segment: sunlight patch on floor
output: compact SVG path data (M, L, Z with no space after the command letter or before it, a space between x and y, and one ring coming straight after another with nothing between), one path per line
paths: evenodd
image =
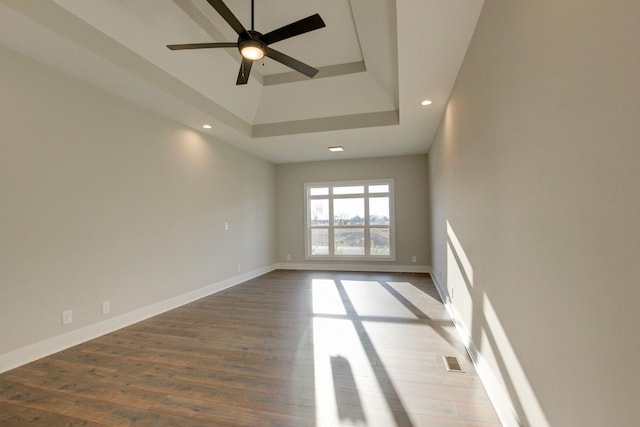
M314 312L313 327L314 368L317 426L336 426L345 425L352 426L391 425L395 424L382 391L376 382L376 376L353 320L347 316L347 310L334 280L314 279L312 283L313 307ZM352 294L349 299L356 299L363 289L358 289L359 284L355 282L349 285ZM365 282L369 288L375 289L376 282ZM366 394L360 394L360 389L369 390Z
M388 317L410 319L416 319L416 316L409 310L405 306L377 281L361 281L345 280L340 282L342 283L347 293L350 300L359 316L371 316Z
M359 389L369 389L376 378L354 326L350 320L335 319L316 317L313 322L314 344L314 368L317 426L362 425L395 425L393 416L386 410L387 404L382 391L377 387L377 393L360 394ZM377 408L374 414L369 408Z
M346 311L339 294L335 285L335 281L330 279L313 279L312 284L312 295L313 313L317 315L346 315Z

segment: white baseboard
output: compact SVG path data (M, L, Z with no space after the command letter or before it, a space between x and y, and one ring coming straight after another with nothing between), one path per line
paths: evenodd
M480 379L490 399L503 426L510 427L518 427L522 426L516 414L515 409L507 392L502 386L491 369L487 361L477 348L474 343L470 332L462 320L461 316L449 298L443 287L433 274L432 279L450 317L456 327L457 332L469 355L474 365Z
M269 272L276 269L275 264L245 273L169 299L155 303L150 305L67 333L44 340L10 352L0 355L0 373L10 370L36 360L125 327L189 303L231 287Z
M374 272L388 272L411 273L430 273L431 269L430 266L418 265L401 265L379 264L363 264L321 263L310 262L306 263L281 263L277 264L277 269L294 270L307 270L330 271Z

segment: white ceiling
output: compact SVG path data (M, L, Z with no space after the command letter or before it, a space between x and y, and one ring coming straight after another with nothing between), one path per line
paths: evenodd
M168 51L166 44L236 41L237 35L205 0L0 0L0 44L130 100L145 107L275 163L347 158L359 158L426 153L441 117L480 12L484 0L257 0L255 7L255 30L265 33L318 12L326 24L324 28L276 43L271 47L321 70L315 78L309 79L268 58L254 64L248 85L235 86L241 57L235 48L179 51ZM225 0L226 4L247 29L251 27L250 0ZM345 153L329 153L328 146L344 145ZM425 97L434 101L430 107L419 106ZM210 131L200 128L205 122L213 125Z

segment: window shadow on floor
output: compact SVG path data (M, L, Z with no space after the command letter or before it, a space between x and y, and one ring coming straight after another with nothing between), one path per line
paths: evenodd
M331 368L333 379L335 397L337 406L339 419L342 421L360 424L361 422L366 424L366 418L363 407L350 363L344 356L331 356Z

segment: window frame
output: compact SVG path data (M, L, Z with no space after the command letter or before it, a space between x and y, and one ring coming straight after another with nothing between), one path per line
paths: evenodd
M357 261L396 261L395 228L395 201L394 180L390 178L378 179L322 182L304 183L304 210L305 260ZM361 196L364 200L364 225L338 225L334 224L333 201L337 199L347 199ZM362 228L364 232L364 255L343 255L335 254L334 232L335 228ZM378 197L389 197L389 225L370 225L369 200ZM389 255L371 255L370 229L389 229ZM310 215L311 200L327 199L329 204L328 225L312 225ZM329 255L312 255L312 247L311 234L313 229L328 229L328 243ZM364 186L364 193L346 194L334 194L333 187L348 187L351 186ZM369 193L369 186L388 185L389 191L380 193ZM309 191L313 188L325 188L329 190L327 195L312 196Z

